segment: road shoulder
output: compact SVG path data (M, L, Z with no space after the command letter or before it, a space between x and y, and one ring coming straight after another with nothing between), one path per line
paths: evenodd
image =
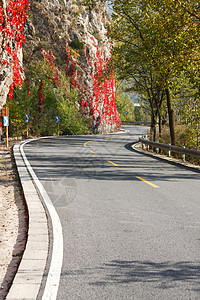
M17 173L12 156L12 149L10 148L0 147L0 219L0 282L1 286L0 291L0 299L5 299L6 296L11 285L22 257L26 242L27 236L27 213L24 200L21 192L21 188L17 177Z
M41 283L45 269L48 252L48 232L47 219L45 211L31 178L23 161L20 153L19 144L16 144L13 149L17 168L23 190L24 195L28 211L29 222L28 237L26 247L21 261L17 272L9 292L6 299L16 299L16 294L18 299L36 299L40 289Z

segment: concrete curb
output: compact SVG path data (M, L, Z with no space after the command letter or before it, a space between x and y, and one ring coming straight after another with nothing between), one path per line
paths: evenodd
M121 129L120 131L116 132L108 133L108 135L112 135L121 134L128 133L129 131L130 130ZM106 133L106 135L107 135L107 134Z
M20 151L20 144L16 144L13 149L16 164L20 179L24 194L29 216L29 222L28 237L26 247L21 261L17 272L9 292L6 298L7 300L16 299L29 299L33 300L37 298L41 284L46 265L48 254L49 239L48 230L47 217L43 206L23 160Z
M200 171L200 167L198 166L196 166L188 162L182 161L181 160L169 157L168 157L164 155L153 153L146 150L141 149L141 143L139 142L131 145L132 149L133 149L138 152L142 153L147 154L153 157L162 159L163 160L176 164L182 166L184 166L191 169L198 171Z

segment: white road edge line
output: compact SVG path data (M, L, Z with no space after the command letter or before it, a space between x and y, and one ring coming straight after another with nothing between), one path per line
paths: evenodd
M58 215L47 193L32 168L24 152L23 147L28 143L39 139L33 139L27 141L20 145L20 150L25 163L27 168L39 191L42 197L49 212L52 221L53 235L53 243L52 256L49 270L47 278L46 284L42 298L42 300L50 300L48 299L54 300L56 299L60 280L62 266L63 260L63 236L61 223Z

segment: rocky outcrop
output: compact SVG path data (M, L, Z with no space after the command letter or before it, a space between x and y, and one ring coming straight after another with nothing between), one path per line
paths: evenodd
M47 51L51 50L55 57L55 64L59 69L66 70L66 62L70 63L68 53L66 53L67 45L75 54L72 58L75 68L70 70L74 77L74 81L79 81L77 85L81 85L85 98L80 104L83 108L86 114L93 114L93 126L95 130L108 131L112 131L116 129L116 120L119 119L116 110L115 102L113 98L115 93L113 81L111 87L113 91L110 90L110 96L104 95L98 96L99 103L94 103L97 97L94 94L94 81L95 73L99 72L96 65L103 60L105 66L107 60L110 56L110 44L106 35L106 24L109 18L105 6L100 2L94 10L89 10L82 5L82 1L66 0L42 0L40 1L30 0L30 12L28 20L25 27L25 32L27 40L23 47L24 57L24 65L27 66L32 61L34 57L41 58L41 48ZM100 54L102 59L97 58L97 50ZM104 105L106 100L106 110Z
M101 4L94 10L88 11L86 7L81 4L81 1L68 0L46 0L38 1L30 0L30 6L31 10L29 16L28 22L26 24L26 32L27 41L25 45L26 52L31 55L36 53L42 47L51 47L55 54L64 60L65 59L66 41L67 40L71 42L77 39L90 47L90 50L94 51L95 50L90 39L90 35L93 35L98 41L102 41L104 45L104 49L109 53L109 44L106 35L105 25L108 19L105 7Z
M13 82L13 59L11 55L9 55L7 51L3 50L4 49L3 46L1 50L0 48L0 61L6 62L5 64L3 63L1 64L0 73L0 109L5 105L8 93L9 93L10 87ZM22 49L18 49L17 52L19 54L17 54L19 61L19 62L22 67L23 62L22 61ZM12 44L12 52L15 48ZM23 74L20 75L23 77ZM5 43L6 42L2 43L5 44ZM1 44L1 39L0 42Z

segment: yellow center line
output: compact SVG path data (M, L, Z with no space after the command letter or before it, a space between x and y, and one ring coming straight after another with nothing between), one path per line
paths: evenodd
M119 166L118 165L111 161L107 160L107 162L109 162L111 164L115 166Z
M159 188L160 187L156 185L140 177L135 177L142 181L146 183L147 184L148 184L153 187L155 188Z
M86 147L88 143L90 143L96 141L100 141L104 139L96 139L94 140L88 141L84 143L84 147Z
M120 138L117 136L113 137L115 136L112 137L99 139L96 139L88 141L83 144L84 146L85 147L86 147L88 143L94 142L97 141L103 141L112 140L116 138Z
M160 187L148 181L141 177L135 177L138 179L155 188L159 188ZM88 143L90 143L96 141L102 141L107 139L96 139L94 140L88 141L84 143L84 147L86 147ZM115 163L109 160L106 161L115 166L120 166ZM90 151L91 153L96 154L97 154L97 153L91 150ZM111 139L113 138L108 138Z
M97 154L97 153L91 150L90 151L91 153L96 154Z

